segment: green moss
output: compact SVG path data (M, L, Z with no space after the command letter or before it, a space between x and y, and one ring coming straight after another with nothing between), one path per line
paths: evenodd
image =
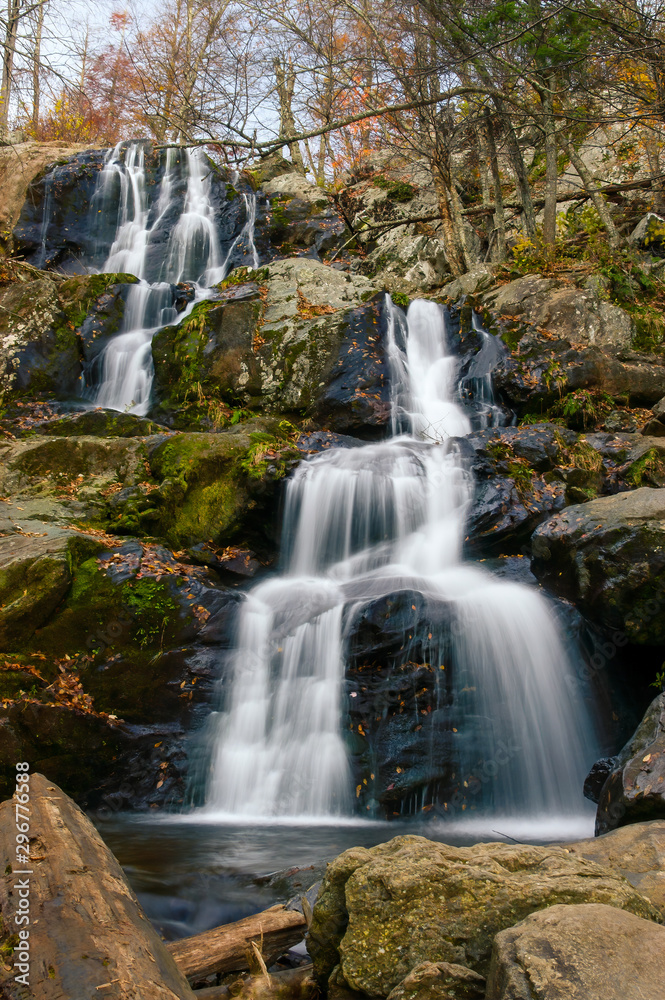
M515 351L524 336L526 331L523 326L514 326L502 331L500 335L501 339L511 351Z
M122 283L137 283L138 279L133 275L125 273L81 275L68 279L60 285L58 294L64 317L64 322L72 329L78 329L83 323L94 301L107 292L112 286Z
M404 310L408 309L410 302L409 296L404 293L394 292L391 296L393 303ZM368 293L369 297L372 293Z
M661 455L656 449L651 448L642 457L631 464L625 476L627 482L636 487L640 487L644 485L659 487L665 486L665 463Z
M135 617L137 624L135 637L141 647L152 646L162 644L167 627L176 625L178 610L165 583L149 579L141 579L126 585L123 589L123 603Z
M392 201L403 203L412 200L416 193L416 188L412 185L406 182L391 180L383 176L378 176L373 179L373 185L386 191L388 198Z
M243 266L234 269L217 287L222 290L251 282L260 283L265 282L270 276L269 268L265 267L254 269Z

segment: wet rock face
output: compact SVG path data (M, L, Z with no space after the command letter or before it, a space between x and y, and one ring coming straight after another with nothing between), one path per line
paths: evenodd
M665 490L644 488L592 501L586 504L570 506L537 528L532 539L532 569L541 582L555 593L574 601L585 614L602 625L622 631L631 641L647 645L659 645L665 641L665 620L662 613L662 592L665 570L663 543L665 536Z
M499 933L495 940L487 986L487 995L495 1000L586 1000L591 997L601 997L605 1000L622 1000L627 996L656 1000L660 997L665 969L665 927L608 905L593 905L557 906L530 915L516 926Z
M439 654L436 662L427 636L450 634L452 618L450 608L442 602L426 601L420 593L404 590L368 604L359 613L349 610L346 683L347 739L360 811L389 818L430 808L437 799L450 799L456 788L456 764L459 741L465 738L459 708L453 705L452 682L454 667L449 656Z
M494 428L473 432L465 438L455 439L450 445L458 450L474 481L473 501L467 517L465 547L472 554L489 555L528 552L530 536L540 523L567 505L630 489L643 481L660 486L660 445L640 435L605 432L581 434L559 425L542 423L517 427Z
M78 262L82 256L94 259L97 250L96 241L102 234L94 228L88 207L94 193L97 180L106 156L106 150L93 150L75 154L71 159L32 181L28 188L25 202L18 222L14 229L14 241L17 251L35 266L42 268L62 267L79 271ZM49 219L49 244L43 245L44 217Z
M120 329L128 290L136 280L133 276L116 274L82 275L63 280L45 272L37 278L32 278L33 272L21 272L19 264L19 279L0 293L0 393L7 399L53 394L60 400L71 398L79 394L81 373L86 362L97 355L108 339Z
M57 269L73 274L86 272L87 265L102 268L115 238L117 217L116 209L121 195L119 179L103 193L96 192L97 183L108 156L108 150L93 150L78 153L35 178L28 187L25 202L13 233L14 244L18 253L38 268ZM159 280L165 247L182 210L186 189L185 150L178 150L173 153L171 177L171 200L165 212L154 203L148 205L148 226L152 231L146 258L144 278L152 282ZM236 187L230 183L227 173L209 161L212 178L212 202L218 221L218 233L222 244L229 245L242 228L247 214L241 192L251 190L246 178L238 179ZM165 157L148 143L144 148L147 192L156 191L166 168ZM232 263L242 263L244 251L239 247ZM48 222L48 235L44 240L45 222Z
M184 799L187 766L186 735L197 728L200 714L206 714L220 667L217 639L208 634L202 645L197 641L207 623L239 600L237 594L222 586L210 571L180 562L170 551L159 546L88 535L31 522L43 530L26 537L18 531L1 539L5 552L0 582L3 610L1 634L3 654L15 669L2 673L3 708L0 712L0 783L4 792L10 787L16 758L40 762L42 769L80 799L94 805L138 809ZM157 756L159 765L149 764Z
M214 300L201 303L181 325L160 330L152 343L156 374L154 416L177 427L186 427L197 385L206 396L224 407L244 407L286 414L304 411L328 428L343 433L379 434L389 419L388 384L384 352L386 331L383 298L365 278L352 276L307 258L280 261L254 272L241 271L232 274Z
M584 859L573 857L562 848L489 844L457 849L407 835L368 850L357 848L345 852L328 866L315 908L307 944L318 982L324 989L329 980L372 996L387 996L419 962L442 962L463 965L483 975L488 970L494 936L534 912L556 904L601 903L649 920L660 920L658 911L622 878Z
M627 349L618 357L596 346L580 347L558 336L529 331L515 341L512 334L503 334L514 351L500 361L494 373L495 385L502 399L519 413L537 413L553 405L565 394L588 389L607 393L612 399L627 401L632 407L651 407L665 392L665 369L660 358Z
M635 733L613 761L613 765L599 793L596 821L596 835L602 834L627 824L647 820L665 819L665 694L660 694L650 705Z

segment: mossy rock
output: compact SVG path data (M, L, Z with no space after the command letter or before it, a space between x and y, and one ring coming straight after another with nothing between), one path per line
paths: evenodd
M251 502L247 485L240 463L247 457L251 442L249 431L241 427L217 434L179 434L158 446L152 454L150 461L153 475L161 482L160 491L162 498L154 531L176 547L194 544L200 541L224 542L238 525Z
M402 836L368 850L354 847L329 864L315 906L307 943L318 984L325 989L332 974L335 984L372 997L385 997L421 962L447 962L466 966L484 975L488 970L494 935L524 918L530 913L558 903L604 903L661 923L659 911L623 878L591 862L570 855L564 848L523 845L481 844L465 848L451 847L414 836Z
M224 302L204 301L195 306L188 318L177 326L165 327L156 334L152 347L155 370L155 392L157 403L153 410L154 416L182 429L191 428L194 421L202 416L214 421L216 403L232 407L239 403L233 377L239 373L242 358L252 352L253 339L261 316L262 306L257 285L251 282L247 287L247 297ZM184 426L177 419L177 413L187 410L188 418ZM219 421L222 425L228 422L228 417Z
M124 300L127 290L138 279L126 274L80 275L63 281L45 273L29 281L19 281L9 286L0 297L0 395L20 397L53 394L62 399L76 395L86 351L95 339L110 336L119 329L124 311Z
M101 547L94 537L47 526L47 532L38 532L35 536L15 534L0 537L0 648L4 651L25 645L40 626L47 620L66 594L69 589L76 566Z

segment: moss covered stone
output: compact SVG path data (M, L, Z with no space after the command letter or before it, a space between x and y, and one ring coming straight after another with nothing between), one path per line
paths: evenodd
M65 280L44 272L40 277L17 281L8 287L0 297L0 396L54 394L61 398L74 395L77 390L87 343L92 343L98 337L111 335L118 330L122 319L126 289L138 279L126 274L81 275Z
M26 643L40 626L47 620L68 591L75 567L91 553L99 549L99 542L92 537L52 527L41 526L47 530L31 535L13 534L0 538L0 649L6 651Z
M450 847L413 836L402 836L368 850L352 848L329 865L316 902L307 944L318 982L324 989L334 969L334 982L372 997L386 997L418 963L443 961L463 965L484 974L488 968L494 934L524 919L528 914L558 903L605 903L655 921L662 920L657 909L622 877L583 859L574 857L562 848L496 844L481 844L467 848Z

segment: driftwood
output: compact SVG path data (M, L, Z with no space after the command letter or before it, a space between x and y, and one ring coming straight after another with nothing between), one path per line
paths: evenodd
M144 914L117 861L85 815L67 795L41 775L31 773L28 809L30 861L17 863L16 798L0 804L0 865L4 874L0 889L4 945L19 943L13 936L20 929L29 931L29 962L28 985L15 981L20 971L11 966L19 957L5 958L5 967L0 966L0 995L9 1000L23 1000L30 995L45 1000L137 1000L194 1000L194 993ZM29 924L15 925L15 916L21 913L21 892L29 903ZM22 890L15 887L27 881ZM17 871L31 871L27 876Z
M215 973L247 970L249 966L247 953L253 940L260 948L267 965L272 964L280 955L303 939L307 930L307 922L303 914L295 910L288 910L282 905L276 905L260 913L188 938L169 943L167 947L179 968L188 977L202 977Z
M307 965L270 974L266 977L247 977L240 989L235 983L232 990L230 986L219 986L196 990L194 994L196 1000L258 1000L287 997L291 1000L301 1000L314 994L317 989L312 977L312 965Z

